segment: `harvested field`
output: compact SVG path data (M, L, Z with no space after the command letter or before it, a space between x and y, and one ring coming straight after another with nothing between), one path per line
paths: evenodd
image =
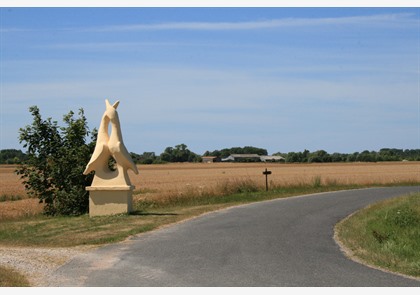
M16 170L17 166L13 165L0 165L0 196L3 195L9 195L9 196L13 195L26 196L25 188L24 187L21 182L20 177L13 172Z
M160 165L139 165L139 175L130 174L131 181L141 193L140 195L157 198L167 195L180 194L190 191L206 191L217 190L229 183L240 181L252 181L263 188L265 184L265 179L262 173L265 168L273 172L269 177L270 186L289 186L311 184L315 178L319 178L322 184L359 184L363 185L376 184L388 184L404 182L420 182L420 162L383 162L381 163L336 163L302 164L254 163L183 163Z
M381 163L338 163L304 164L252 163L179 163L159 165L139 165L139 176L129 172L131 181L136 187L136 199L148 199L157 200L161 198L168 198L185 194L222 194L229 186L239 182L250 182L263 188L265 184L265 179L262 173L265 168L273 172L269 176L270 186L289 186L311 184L316 178L322 184L358 184L363 185L420 182L420 162L383 162ZM1 165L0 170L0 195L19 195L23 198L28 198L18 176L14 174L15 166ZM10 202L0 202L0 218L15 214L29 214L28 207L33 206L33 211L40 212L40 206L36 200L22 200ZM19 206L25 209L19 211Z

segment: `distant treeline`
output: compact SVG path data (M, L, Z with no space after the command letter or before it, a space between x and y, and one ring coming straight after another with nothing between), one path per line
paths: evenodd
M324 150L320 150L313 152L306 150L302 152L277 153L274 155L279 155L285 157L285 162L292 163L314 163L337 162L371 162L394 161L401 161L405 160L410 161L420 161L420 149L406 149L384 148L377 151L370 151L366 150L361 152L348 153L334 153L330 154Z
M334 153L330 154L323 150L312 152L306 149L302 152L276 153L273 155L281 156L285 159L284 162L289 163L317 163L340 162L371 162L394 161L420 161L420 149L406 149L384 148L377 151L370 151L366 150L361 152L347 153ZM207 151L201 156L189 150L186 144L180 144L173 147L167 147L159 156L152 152L145 152L142 154L130 153L135 163L140 164L158 164L172 162L202 162L202 156L213 156L222 159L227 157L232 154L251 154L266 155L268 154L266 149L249 146L226 148L221 150ZM17 164L24 163L26 158L26 154L20 150L11 149L0 150L0 164Z
M10 149L2 149L4 150L0 150L0 164L19 164L24 162L26 158L26 154L21 151L22 150Z

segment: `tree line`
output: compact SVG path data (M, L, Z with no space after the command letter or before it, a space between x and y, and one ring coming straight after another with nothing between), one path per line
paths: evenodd
M361 152L347 153L337 153L337 152L330 154L324 150L320 150L313 152L305 149L303 152L277 153L273 155L279 155L285 158L285 162L292 163L318 163L341 162L372 162L395 161L420 161L420 149L405 149L387 148L383 148L378 151L371 151L365 150Z
M302 152L275 153L274 156L282 156L285 163L320 163L343 162L372 162L395 161L420 161L420 149L406 149L384 148L377 151L370 151L366 150L361 152L347 153L329 153L324 150L320 150L312 152L306 149ZM139 154L131 152L132 159L137 164L160 164L178 162L202 162L202 157L207 156L213 156L222 159L227 157L232 154L251 154L266 155L268 154L266 149L250 146L226 148L220 150L206 151L202 156L189 150L187 145L180 144L173 147L167 147L162 153L157 155L155 152L146 152ZM20 150L11 149L0 150L0 164L19 164L24 163L27 158L27 154Z
M221 150L207 151L202 155L195 153L188 149L187 145L183 144L180 144L173 147L168 147L159 155L157 155L153 152L145 152L142 154L131 153L133 160L136 164L158 164L174 162L202 162L202 156L214 156L220 158L220 159L225 158L232 154L250 154L267 155L267 150L265 149L250 146L226 148Z

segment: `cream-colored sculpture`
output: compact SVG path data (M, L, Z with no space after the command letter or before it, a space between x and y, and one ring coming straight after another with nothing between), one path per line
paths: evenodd
M125 213L132 211L132 192L134 188L131 184L127 171L129 168L137 175L138 170L126 148L123 141L118 114L116 110L119 104L119 100L112 105L106 100L106 108L99 127L97 140L94 152L83 174L86 175L95 170L95 175L91 186L86 188L90 193L90 199L89 211L91 216ZM109 169L108 162L111 156L116 160L116 170ZM109 123L111 123L111 134L109 135L108 131Z

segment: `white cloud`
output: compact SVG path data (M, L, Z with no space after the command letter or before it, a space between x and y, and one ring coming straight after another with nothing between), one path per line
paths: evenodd
M334 17L302 18L263 19L262 20L235 22L231 21L221 22L164 22L160 23L108 25L104 26L88 27L83 29L77 28L57 28L54 30L69 31L100 32L123 32L142 31L183 30L206 31L223 31L252 30L273 29L306 27L311 28L321 26L336 26L340 25L353 26L369 26L370 28L374 26L387 27L401 27L406 28L410 26L417 29L418 21L413 13L395 13L393 14L383 14L360 16ZM35 30L31 28L14 28L1 27L0 33L7 33L28 32Z
M385 109L392 110L394 105L410 105L411 109L417 101L417 86L409 82L400 82L383 84L381 80L361 78L342 81L336 81L328 79L312 78L259 77L258 73L232 70L213 70L200 68L170 67L121 67L113 66L108 69L99 67L90 72L80 72L80 76L56 81L22 82L4 83L2 102L8 112L22 115L30 105L39 104L61 116L64 108L76 109L82 107L93 116L105 98L121 100L124 111L127 115L126 120L148 122L159 124L196 122L194 123L205 124L210 116L215 122L230 122L234 124L246 124L250 117L259 121L265 119L273 123L288 119L296 120L294 113L302 113L302 109L309 109L305 113L310 114L311 110L318 112L323 110L327 113L336 111L341 108L352 116L361 108L370 109L378 113Z
M86 28L85 31L100 32L136 31L153 30L197 30L202 31L239 30L251 30L268 29L302 27L327 26L343 25L370 26L417 26L417 19L413 17L415 15L408 13L401 13L397 14L384 14L365 16L335 17L325 18L289 18L265 20L242 22L175 22L165 23L143 24L121 25L106 26Z

